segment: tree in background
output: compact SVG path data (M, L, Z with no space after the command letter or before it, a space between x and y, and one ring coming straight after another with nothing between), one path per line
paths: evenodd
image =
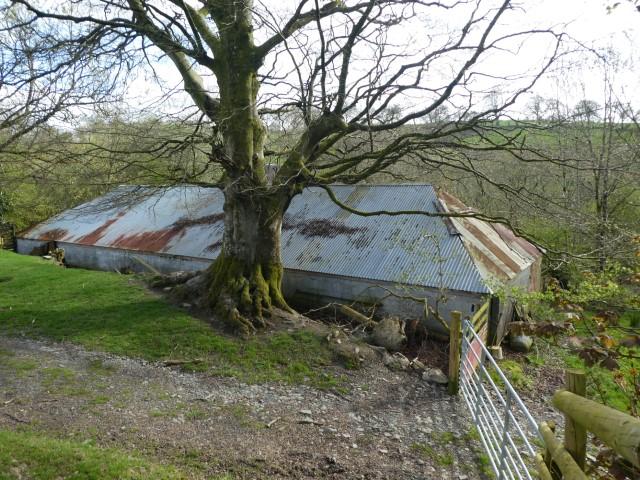
M51 173L63 167L68 157L47 155L43 152L62 151L70 135L55 128L69 124L70 120L85 110L99 108L116 99L114 85L110 82L108 61L98 65L84 60L92 57L95 45L88 36L83 42L69 43L61 42L55 37L56 28L51 21L36 26L22 10L4 8L0 24L0 219L14 220L12 213L20 207L27 194L22 187L31 188L37 193L51 192L49 186L41 180L51 177ZM50 197L45 203L50 206L57 203ZM46 212L51 214L56 212L51 209Z
M635 262L635 249L633 240L638 234L637 209L640 192L640 159L639 154L640 132L635 109L624 97L624 92L615 82L618 72L627 67L611 51L599 52L590 51L590 55L595 59L590 68L592 78L600 78L603 94L598 100L583 99L572 108L556 100L546 102L551 107L548 113L548 122L555 122L551 135L555 140L549 143L548 154L558 158L561 171L560 180L566 211L574 217L568 219L567 227L572 230L572 243L566 245L565 250L596 258L597 270L603 272L610 262L622 262L628 264Z
M424 2L420 0L300 1L287 5L240 0L185 1L181 0L96 0L58 7L29 0L15 0L7 10L19 12L36 32L46 28L59 45L92 46L91 54L80 59L78 65L111 66L110 78L123 80L140 63L157 72L171 63L196 109L200 125L204 123L209 133L208 165L217 165L224 173L213 183L224 191L225 231L221 253L209 271L208 300L219 316L246 332L262 327L273 306L288 309L281 292L280 234L283 215L293 197L309 185L321 186L333 200L347 208L330 190L331 182L357 183L410 157L437 168L446 163L455 169L470 169L454 151L489 148L506 150L517 147L517 138L502 134L497 139L486 134L492 123L541 77L558 54L560 36L549 30L513 30L517 11L510 0L467 2ZM515 56L537 36L548 38L547 51L520 72L509 68L509 62L490 62L493 53L510 52ZM268 134L265 120L293 114L300 120L273 150L265 148ZM267 180L266 167L269 162L280 166L272 183ZM482 106L488 90L502 92L491 105ZM471 135L486 140L489 146L467 141ZM185 180L205 183L196 175ZM439 119L434 123L422 123L431 117Z

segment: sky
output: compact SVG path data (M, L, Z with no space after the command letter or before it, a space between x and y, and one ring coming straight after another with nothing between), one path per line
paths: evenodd
M586 46L599 49L610 48L618 56L623 66L617 70L613 79L617 89L628 100L640 105L639 73L636 65L638 58L636 48L640 43L640 14L631 3L623 0L617 8L608 14L606 6L617 0L521 0L519 5L524 12L516 12L506 17L504 29L540 27L547 28L551 26L556 30L565 32L573 39L566 44L571 48L578 42ZM585 97L602 103L603 89L603 74L594 61L588 59L582 54L566 56L547 77L538 82L529 96L524 98L516 108L516 113L525 111L527 99L535 94L559 99L568 105L573 105ZM152 105L150 111L164 110L179 112L189 100L185 94L174 95L172 99L159 104L155 103L160 90L141 72L130 84L127 95L130 105ZM497 71L509 64L516 68L520 65L536 64L536 58L542 58L549 47L548 43L536 40L518 55L512 55L506 60L502 56L491 59ZM180 87L180 78L172 65L164 63L155 66L156 70L163 78L167 86ZM274 11L286 4L296 5L298 0L261 0L267 7L273 3ZM409 30L406 34L414 36L420 42L420 33ZM205 79L209 84L215 84L213 78Z
M528 14L540 25L556 22L557 27L567 32L571 37L589 47L596 48L612 48L626 65L617 71L614 79L615 85L636 103L640 100L636 91L640 85L640 77L637 63L640 58L637 51L640 41L640 15L631 2L624 1L609 14L605 8L615 0L541 0L525 2ZM561 85L565 95L571 95L572 100L579 96L595 99L602 96L602 74L582 58L572 57L572 74L562 79L569 85ZM553 94L555 80L543 82L535 89L542 94Z

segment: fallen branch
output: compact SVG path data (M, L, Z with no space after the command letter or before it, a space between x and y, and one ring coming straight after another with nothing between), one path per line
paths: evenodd
M204 360L202 359L182 360L176 359L174 360L166 360L162 362L163 366L178 366L190 364L199 364L204 362Z
M268 428L270 428L277 422L282 418L280 417L276 417L276 418L267 423L266 426Z
M448 333L449 329L449 325L439 313L429 305L426 298L421 298L409 295L403 295L396 293L389 289L381 285L377 285L375 286L385 290L388 294L384 298L391 296L402 299L406 300L410 300L415 302L424 304L425 312L425 318L428 318L428 314L431 314L443 327Z
M191 401L197 401L206 402L210 400L214 395L214 393L213 393L211 394L210 394L205 397L197 397L192 399Z
M371 327L377 323L370 318L364 315L352 308L346 305L337 303L336 302L335 306L342 314L350 318L354 323L367 327Z
M3 415L14 421L18 423L26 424L30 423L29 422L16 417L8 413L4 412L2 412Z
M153 273L157 275L163 275L160 271L156 269L148 263L136 256L134 256L130 257L139 263L148 270Z

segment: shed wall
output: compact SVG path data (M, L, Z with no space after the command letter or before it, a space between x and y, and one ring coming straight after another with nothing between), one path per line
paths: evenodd
M321 306L331 302L350 303L356 301L364 303L379 303L376 312L379 316L391 315L403 318L424 318L424 305L411 300L390 296L389 291L402 295L428 299L429 305L435 308L436 300L442 294L439 290L422 287L404 286L383 282L375 282L362 279L332 276L309 272L292 270L286 270L283 281L283 290L286 297L297 299L302 294L305 299L313 297L313 302L309 303L308 307ZM440 303L438 310L441 316L447 320L451 319L451 312L455 310L462 312L463 317L472 317L472 304L476 311L486 300L484 295L465 292L449 291L446 303ZM445 333L439 323L431 317L427 321L427 328Z
M520 272L511 280L506 284L510 287L517 287L527 291L538 291L540 288L540 271L541 259L539 259ZM499 318L496 333L497 343L499 344L508 332L508 324L512 320L514 313L514 304L510 301L504 302L500 300L499 311Z
M210 264L211 260L149 252L142 252L94 246L88 246L56 241L57 246L65 250L65 261L69 266L73 267L107 271L128 270L135 272L147 272L148 270L142 262L146 263L162 273L169 273L177 271L195 271L207 268ZM30 254L34 248L45 246L48 242L23 239L18 239L17 243L18 247L17 252L23 254Z
M283 292L288 299L298 294L305 294L309 297L313 297L313 306L320 306L332 302L350 303L356 301L381 304L376 311L380 315L391 315L403 318L424 318L424 305L410 300L389 296L387 289L399 295L406 295L426 299L433 308L441 292L439 290L412 286L402 286L386 282L377 282L354 278L340 277L317 273L285 269L283 281ZM211 260L156 253L138 252L120 249L80 245L56 241L57 246L64 249L67 265L74 267L110 271L127 269L136 272L148 271L143 262L164 273L202 270L210 266ZM464 317L471 317L473 304L476 309L485 302L484 295L451 291L446 302L439 305L439 312L443 318L450 319L452 310L462 311ZM29 254L36 248L43 248L50 242L28 239L17 239L17 253ZM427 327L444 333L439 323L434 318L428 318Z

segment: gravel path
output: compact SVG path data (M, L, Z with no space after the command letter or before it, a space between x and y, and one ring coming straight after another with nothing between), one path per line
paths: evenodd
M349 373L350 393L345 395L317 390L309 387L274 384L246 385L234 379L187 373L144 361L87 351L75 345L0 337L0 428L14 428L29 423L34 429L54 435L92 441L98 445L137 450L148 456L186 468L198 479L227 471L233 478L449 479L461 480L483 478L479 444L472 432L462 401L449 397L444 388L427 384L415 375L391 372L383 367L372 367Z

